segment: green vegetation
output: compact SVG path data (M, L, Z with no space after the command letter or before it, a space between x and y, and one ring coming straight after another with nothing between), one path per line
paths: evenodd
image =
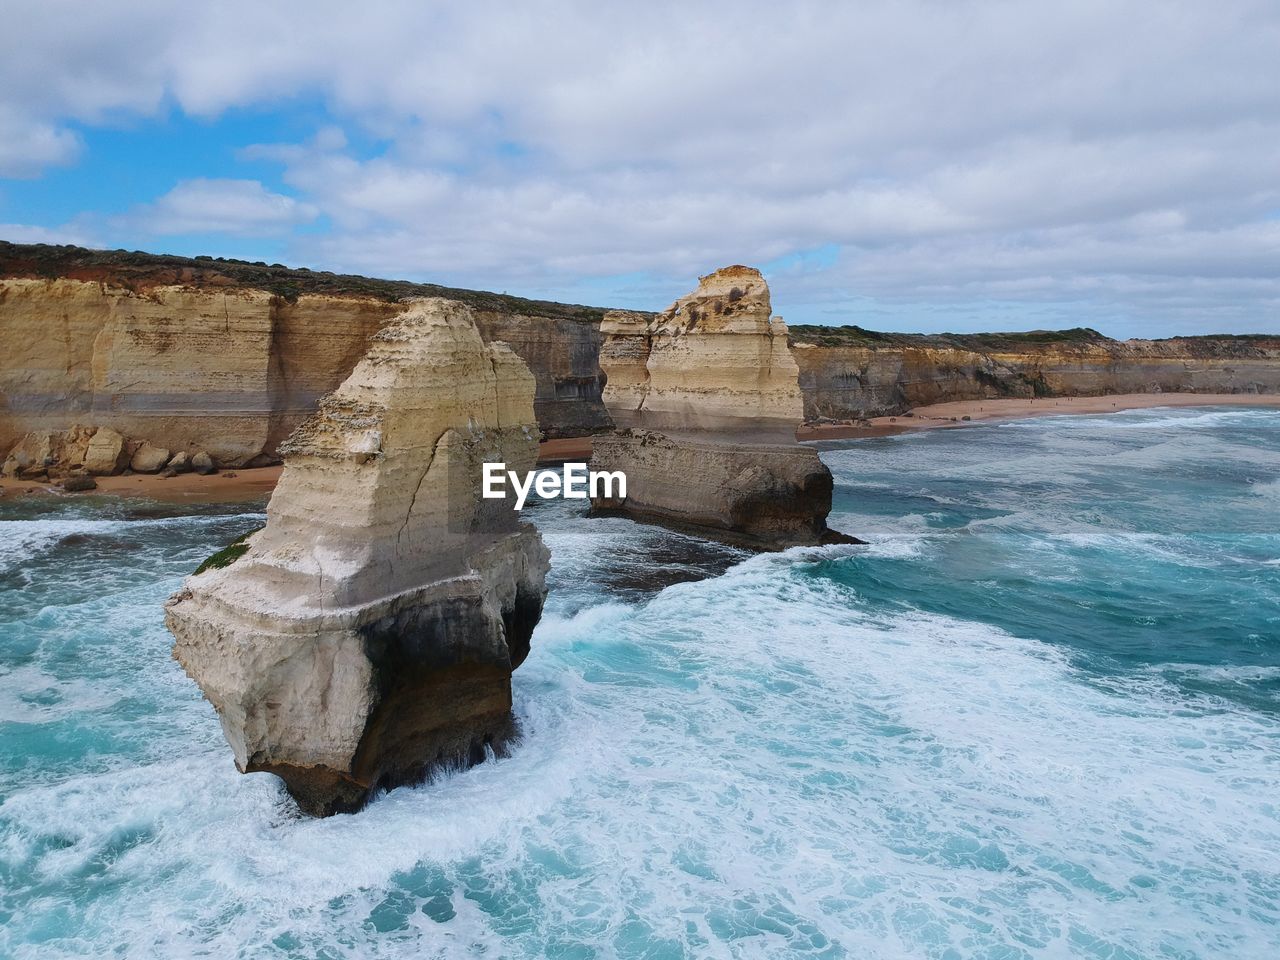
M1025 332L962 334L947 333L937 334L908 334L871 331L856 325L828 326L798 324L789 326L792 342L832 347L846 346L857 347L909 346L965 349L981 352L1038 345L1099 343L1114 342L1091 328L1075 328L1064 330L1041 330Z
M292 304L302 295L363 296L394 303L411 297L438 296L463 301L477 310L526 314L584 322L597 322L603 318L604 308L568 304L399 280L385 280L255 262L203 256L192 258L122 250L100 251L78 247L37 244L17 244L0 241L0 277L47 279L64 278L107 281L133 291L166 284L221 288L234 287L264 290Z
M242 535L220 550L213 554L200 564L193 573L197 575L211 569L221 569L227 567L246 553L250 547L246 541L253 534L263 528L259 527Z

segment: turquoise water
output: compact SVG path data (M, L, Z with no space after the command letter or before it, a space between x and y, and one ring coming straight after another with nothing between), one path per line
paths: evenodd
M620 520L590 521L563 501L532 509L554 554L553 594L515 688L526 738L511 757L387 795L358 816L299 820L271 777L236 775L213 714L170 658L159 605L201 558L262 519L240 507L185 512L117 500L0 501L0 956L444 957L1271 958L1280 951L1280 412L1220 407L1055 418L826 446L823 454L838 479L835 524L872 544L753 557Z

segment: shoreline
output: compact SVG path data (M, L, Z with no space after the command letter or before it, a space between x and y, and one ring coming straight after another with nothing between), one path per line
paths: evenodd
M254 468L232 468L209 475L186 473L167 478L154 474L138 474L95 477L97 489L77 493L67 493L59 489L56 482L0 478L0 498L28 494L49 494L74 498L102 496L136 497L167 502L190 503L216 503L246 501L267 497L275 487L283 468L279 466Z
M936 429L951 429L986 423L1058 415L1090 415L1164 407L1241 406L1280 408L1280 394L1128 394L1097 397L968 400L952 401L917 408L908 415L877 417L862 423L808 425L797 429L797 440L813 441L875 438ZM98 496L132 496L166 502L193 503L228 503L265 498L272 492L283 468L278 467L236 468L205 476L190 472L169 478L151 475L97 477L97 489L83 493L62 493L55 483L0 478L0 498L43 493L71 497ZM551 439L540 444L538 465L590 459L593 437Z
M1280 408L1280 394L1232 394L1144 393L1110 395L1095 397L1067 397L1027 399L993 399L950 401L915 408L908 414L872 418L862 423L820 424L798 428L797 438L803 441L874 438L935 429L959 428L978 424L1057 415L1093 415L1165 407L1236 406Z
M208 476L188 472L167 479L155 473L96 477L97 489L74 494L61 491L56 482L0 478L0 497L43 494L72 497L97 496L137 497L166 502L189 503L227 503L253 500L269 496L277 483L283 466L254 468L230 468ZM590 459L592 450L592 437L551 439L540 443L538 465L551 464Z

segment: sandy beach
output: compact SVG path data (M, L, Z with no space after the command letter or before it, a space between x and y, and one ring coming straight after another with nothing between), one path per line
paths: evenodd
M873 418L862 424L827 424L800 428L796 435L802 440L852 439L895 435L913 431L967 427L975 424L1039 416L1097 414L1144 408L1225 405L1280 407L1280 395L1220 394L1129 394L1100 397L1021 399L996 399L950 402L917 408L909 415ZM138 497L171 502L233 502L267 497L275 486L282 470L281 466L251 469L232 469L208 476L185 474L169 478L152 475L98 477L98 488L91 494ZM556 463L590 459L592 444L591 437L549 440L540 444L539 463ZM62 494L54 483L0 478L0 495L11 496L34 493L80 496L84 494Z
M584 461L589 460L592 454L592 440L590 436L571 438L564 438L540 442L538 463L561 463L567 461Z
M279 478L282 466L249 469L235 468L206 476L190 473L167 478L156 475L141 475L96 477L98 487L89 494L139 497L170 502L231 502L256 499L269 496ZM557 463L590 459L592 446L591 437L552 439L540 444L539 463ZM0 478L0 495L14 496L29 493L62 493L53 482ZM84 494L64 494L68 496L80 496Z
M249 469L231 469L207 476L189 473L167 478L156 475L142 475L97 477L97 489L85 493L65 494L52 482L9 479L0 479L0 495L11 496L27 493L54 493L67 496L108 495L143 498L173 502L232 502L266 497L271 493L280 475L282 466Z
M1218 405L1280 407L1280 395L1228 394L1143 393L1092 397L1076 397L1025 399L991 399L948 402L916 408L908 415L873 418L864 423L826 424L802 427L796 434L802 440L847 439L886 436L921 430L965 427L976 423L1055 415L1102 414L1137 409L1165 407L1192 407Z

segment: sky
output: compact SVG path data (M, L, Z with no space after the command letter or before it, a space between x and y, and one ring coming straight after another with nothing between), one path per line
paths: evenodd
M1280 4L1272 0L769 2L376 2L3 1L5 29L0 34L0 239L231 257L611 306L660 310L716 267L743 262L766 272L776 311L792 323L845 324L900 331L1014 330L1089 326L1116 337L1280 331Z

